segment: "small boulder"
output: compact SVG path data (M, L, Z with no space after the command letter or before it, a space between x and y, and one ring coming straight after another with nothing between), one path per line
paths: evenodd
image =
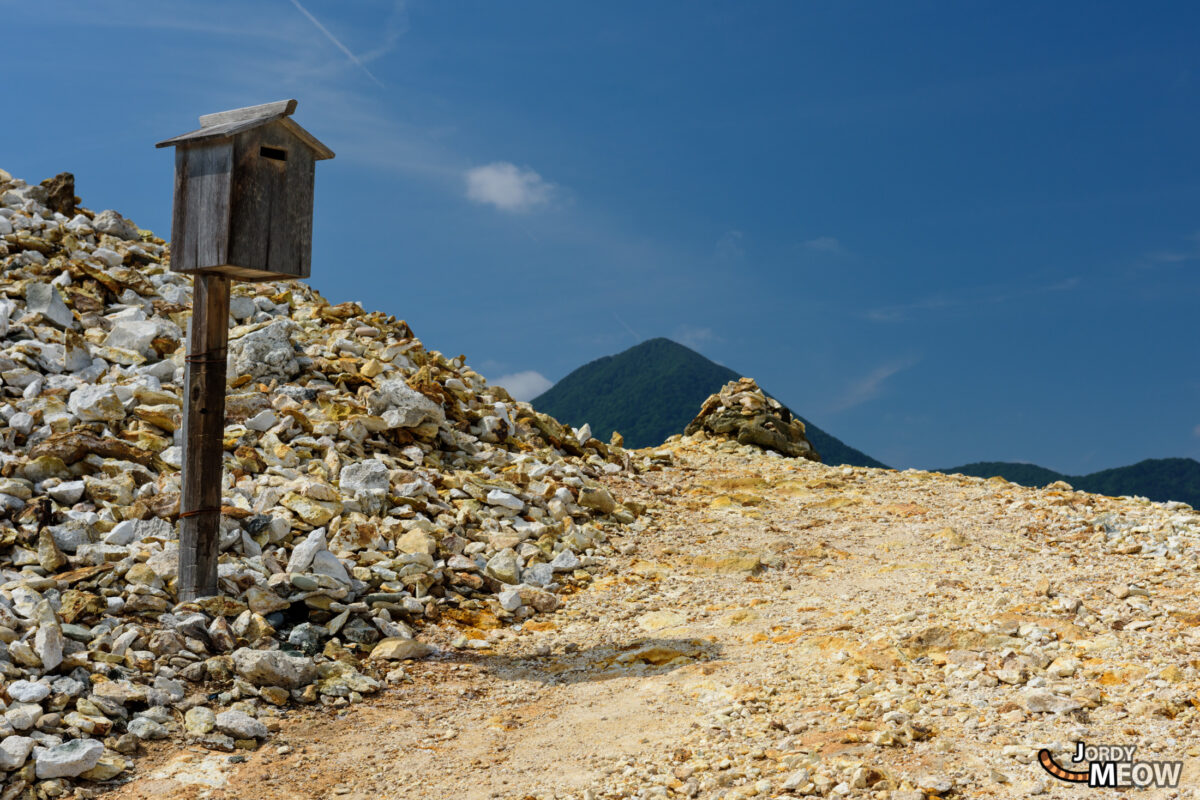
M22 680L18 680L8 685L7 690L10 697L17 702L26 703L38 703L47 697L51 692L50 687L45 684Z
M437 552L437 542L432 536L423 530L414 528L401 536L396 541L396 547L398 551L406 553L422 553L434 556Z
M104 745L100 741L93 739L75 739L40 751L36 758L35 774L38 779L42 780L65 777L76 777L96 766L105 751Z
M382 416L388 428L419 428L423 426L432 426L436 434L436 428L445 418L444 413L440 407L426 396L408 386L402 379L391 379L380 382L377 390L369 394L367 398L368 408L373 415Z
M109 423L121 421L126 415L124 405L112 387L108 385L89 384L80 387L71 393L68 400L68 407L82 422L102 422Z
M92 228L99 233L103 233L127 240L135 240L139 238L138 231L134 224L114 210L109 209L103 211L96 215L92 222Z
M422 659L438 651L431 645L416 640L392 637L381 640L372 650L369 659L374 660L397 661L411 659Z
M73 328L75 324L75 318L73 314L63 301L56 287L48 283L35 282L28 283L25 290L25 298L27 311L40 314L48 321L59 328Z
M289 380L299 374L300 368L292 342L292 337L298 326L290 320L276 320L265 327L247 334L229 343L229 376L249 375L254 378Z
M520 582L520 567L517 555L511 548L505 548L494 555L487 563L485 570L488 575L497 580L509 584L516 584Z
M601 486L597 487L584 487L579 494L578 503L581 507L593 509L603 514L609 514L615 510L616 504L614 499L606 487Z
M216 721L216 716L212 710L203 706L197 706L185 712L184 723L186 732L193 736L202 736L210 733L215 729Z
M0 743L0 770L11 771L18 769L24 765L34 746L35 740L29 737L17 735L5 736Z
M236 739L265 739L269 734L267 727L260 721L241 711L226 711L216 715L214 720L216 729Z
M269 651L241 648L231 654L236 673L256 686L279 686L290 689L299 688L313 682L317 677L317 668L310 659L287 654L279 650Z
M310 532L303 541L294 547L287 565L287 571L293 573L306 571L317 553L327 548L325 528L319 528Z
M166 727L160 723L148 717L140 716L130 721L127 726L127 731L142 741L166 739L170 735Z

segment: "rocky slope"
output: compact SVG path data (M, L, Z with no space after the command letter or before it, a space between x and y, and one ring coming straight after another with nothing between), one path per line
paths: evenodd
M426 349L403 321L350 304L330 305L304 283L238 284L232 301L219 597L175 603L182 377L191 280L167 271L165 243L114 212L79 209L69 174L47 185L30 185L0 173L0 611L0 767L6 779L1 797L60 797L79 779L85 787L121 776L144 741L180 735L211 749L253 748L278 726L278 709L297 703L342 707L405 677L393 662L433 652L415 636L426 623L446 618L514 623L557 608L559 592L586 584L605 557L608 531L635 520L634 510L618 504L597 478L629 469L628 454L561 425L485 381L461 361ZM467 649L480 643L461 636L454 644Z
M163 270L163 243L113 212L80 211L64 187L28 187L0 173L2 305L0 440L1 797L229 800L458 797L551 800L814 797L907 800L1081 796L1044 773L1034 759L1044 747L1066 766L1077 743L1136 745L1138 759L1184 761L1180 789L1141 792L1144 797L1195 797L1200 780L1200 611L1194 597L1200 562L1200 515L1187 506L934 473L834 466L761 448L776 437L739 436L740 408L765 423L775 409L748 385L716 397L693 433L653 451L628 452L559 425L485 383L462 363L424 348L402 322L349 305L331 306L302 284L239 286L235 303L221 565L222 598L175 604L173 520L178 511L177 426L188 282ZM791 421L776 413L767 427L799 447Z
M824 465L726 441L684 439L654 452L652 465L603 478L613 494L645 503L644 531L612 537L617 551L602 576L571 596L554 615L475 633L489 637L486 650L452 650L405 667L412 681L341 714L304 709L285 720L275 741L236 763L221 754L157 748L115 799L146 800L162 797L256 800L462 797L466 800L626 800L630 798L850 798L865 800L958 800L962 798L1197 797L1200 784L1200 613L1194 597L1200 553L1200 515L1185 506L1097 496L1061 488L1029 489L1000 480ZM1035 761L1045 747L1065 766L1078 743L1135 746L1137 760L1183 760L1180 788L1122 792L1074 787L1050 777Z

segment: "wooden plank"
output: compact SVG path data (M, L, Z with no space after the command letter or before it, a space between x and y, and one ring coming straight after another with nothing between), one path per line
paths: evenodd
M274 117L291 115L295 110L297 103L296 99L288 99L269 103L229 110L200 116L199 121L202 127L209 127L234 122L239 122L257 119L268 119Z
M178 148L177 153L176 190L172 238L172 270L177 271L195 270L227 263L230 208L229 199L230 172L232 167L232 148L229 141Z
M231 219L229 263L237 267L260 270L267 270L269 251L268 233L272 199L271 174L280 172L284 163L262 158L259 150L263 145L262 128L240 134L234 142L234 177L231 189Z
M175 171L170 262L171 270L180 272L195 268L194 257L194 248L187 244L189 238L187 222L188 222L186 148L178 148L175 152Z
M200 274L194 278L193 313L189 328L183 419L183 468L181 494L178 596L183 601L217 594L217 569L222 475L224 414L226 386L229 303L231 279L222 275Z
M230 210L230 187L232 163L232 148L227 141L194 148L189 161L189 181L191 188L189 195L189 212L193 215L189 224L195 229L196 263L198 267L216 266L227 263Z
M303 257L311 238L312 155L309 149L282 126L276 125L264 130L264 141L286 143L288 155L284 171L276 177L279 182L276 188L268 230L269 250L268 269L283 276L303 277Z
M274 242L282 239L286 241L287 260L279 264L279 270L295 278L308 278L311 270L311 253L315 164L312 151L305 147L296 147L295 157L288 160L287 187L283 200L285 204L284 213L279 215L285 222L285 226L278 230L272 230L273 249L277 248Z

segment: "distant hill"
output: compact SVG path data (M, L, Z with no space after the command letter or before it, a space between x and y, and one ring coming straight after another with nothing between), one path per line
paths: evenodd
M1018 484L1031 487L1043 487L1050 483L1061 480L1071 483L1071 477L1061 473L1032 464L1013 462L976 462L958 467L934 470L946 474L960 473L966 475L987 478L999 476Z
M658 445L671 435L681 433L697 412L704 400L727 382L741 378L741 374L715 363L689 348L665 338L654 338L616 355L603 357L578 368L532 401L534 407L576 427L588 422L596 437L606 441L615 429L622 434L628 447L634 448ZM807 437L825 463L887 468L884 464L845 444L797 414L805 424Z
M1112 496L1138 495L1157 501L1178 501L1187 503L1194 508L1200 508L1200 462L1189 458L1147 459L1129 466L1105 470L1081 476L1071 476L1031 464L1004 462L980 462L937 471L945 473L959 473L981 477L1001 476L1015 483L1027 486L1042 486L1060 480L1067 481L1074 489Z

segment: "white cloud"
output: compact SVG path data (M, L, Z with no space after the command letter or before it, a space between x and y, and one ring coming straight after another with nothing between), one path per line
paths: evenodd
M866 375L852 382L843 395L835 404L831 411L833 413L844 411L870 401L882 393L884 383L893 376L915 365L920 360L916 358L906 358L895 360L877 367Z
M681 344L694 350L698 350L707 342L718 341L719 337L709 328L686 325L680 325L673 333L672 338Z
M553 382L537 371L529 370L501 376L490 383L504 387L515 400L522 401L528 401L541 394L553 386Z
M715 246L715 256L720 261L735 263L739 263L745 260L745 253L741 244L744 234L739 230L729 230L720 237Z
M810 250L836 255L842 255L846 252L844 248L836 237L822 236L804 242L804 247Z
M887 323L907 321L918 313L963 307L1007 303L1049 294L1072 291L1082 285L1082 280L1075 276L1052 283L1029 287L1008 288L992 285L963 290L957 293L944 293L908 303L870 309L857 315L874 322Z
M1198 424L1193 430L1193 434L1198 437L1200 437L1200 424Z
M466 196L475 202L492 205L503 211L522 212L549 201L554 186L545 180L536 172L527 168L519 168L510 162L496 162L466 170Z

